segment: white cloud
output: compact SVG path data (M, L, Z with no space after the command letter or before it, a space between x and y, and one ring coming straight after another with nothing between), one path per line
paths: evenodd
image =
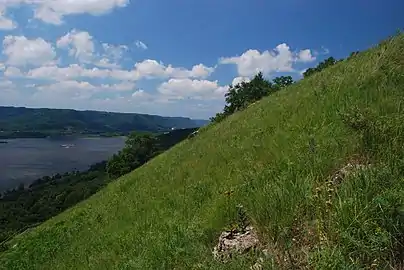
M80 65L76 64L72 64L66 67L50 66L46 66L40 67L30 70L25 75L30 78L39 79L54 80L61 81L74 79L79 78L89 78L112 79L124 81L134 81L138 79L137 75L134 71L130 71L118 69L100 69L95 67L93 68L86 68Z
M96 50L96 45L99 45L91 34L85 31L80 31L73 29L65 35L59 38L56 43L58 48L66 49L69 51L69 55L74 57L82 63L90 64L90 63L100 67L109 68L120 68L119 62L122 58L124 53L130 49L125 45L116 45L105 43L100 44L102 51L98 52Z
M88 99L98 92L105 91L129 91L135 89L135 83L126 82L115 84L106 84L96 85L86 81L65 80L60 82L49 84L36 86L38 93L34 96L37 98L40 96L46 99L46 100L59 99L63 97L68 99L66 101L70 100L81 99Z
M310 49L304 49L306 50L302 50L298 53L296 61L303 62L311 62L315 60L317 58L313 56Z
M74 29L59 39L56 44L58 48L65 48L69 49L69 55L73 56L77 59L82 62L88 62L92 60L95 49L93 38L88 32L82 31L78 31Z
M118 69L112 69L114 70L110 70L108 74L109 77L117 80L121 80L134 81L139 79L135 71L131 70L130 71L126 70Z
M71 80L67 80L65 81L59 82L52 84L37 86L37 89L41 91L56 91L60 92L73 89L78 89L93 90L97 89L95 86L88 82L82 81L82 82Z
M214 68L207 67L201 64L196 65L190 70L183 68L176 68L171 65L165 66L163 63L148 59L140 63L136 63L134 71L136 72L138 78L153 78L157 77L164 78L168 77L173 78L205 78L209 76L214 70Z
M202 64L198 64L193 67L190 73L190 77L199 78L205 78L209 76L214 70L214 68L212 67L207 67Z
M122 57L124 52L128 50L129 49L128 46L124 45L114 45L106 43L103 43L102 46L104 50L104 53L105 57L111 58L116 61L120 60Z
M9 18L5 15L5 8L1 6L1 2L0 5L0 30L10 30L14 29L18 26L16 22Z
M20 69L16 67L10 66L11 67L7 67L4 72L4 76L7 77L22 77L23 75L23 74Z
M269 74L275 72L288 72L293 71L292 62L293 64L293 54L287 44L284 43L277 46L274 50L270 51L259 52L258 50L249 50L244 53L240 56L231 57L227 58L221 58L219 61L220 64L236 64L237 66L239 76L250 77L261 71L265 74Z
M3 90L5 88L7 89L14 86L13 82L9 80L2 79L1 81L0 79L0 88Z
M114 70L94 68L85 68L77 64L72 64L66 67L50 66L45 66L33 69L27 72L27 77L39 79L55 80L59 81L70 80L78 78L108 78L127 81L134 80L134 74L128 71L122 70Z
M144 90L140 89L141 90L136 90L138 91L133 92L132 97L136 98L140 97L144 97L146 94Z
M129 91L134 89L135 87L135 83L131 82L120 82L122 83L112 84L105 84L101 85L103 90L108 90L125 91Z
M105 68L118 69L121 67L119 64L111 62L111 60L107 58L104 57L99 60L94 62L93 64L99 67Z
M135 42L136 47L144 50L148 49L148 46L144 43L141 41L139 40Z
M227 86L219 86L217 81L200 80L182 79L170 79L170 80L161 84L158 89L159 93L173 99L214 99L223 98L224 94L228 88Z
M4 37L3 44L3 54L7 56L7 64L18 66L33 65L40 66L46 64L52 63L56 56L56 53L52 45L43 39L41 38L32 39L28 39L24 36L11 36L9 35Z
M167 99L162 99L157 95L153 95L147 92L142 89L137 89L139 90L134 91L131 96L130 101L135 102L139 105L140 104L146 104L144 105L150 104L151 101L153 104L160 103L165 103L163 102Z
M148 59L141 62L135 64L134 68L139 77L144 77L148 78L155 77L164 77L166 72L166 69L164 65L154 60L153 60Z
M45 103L49 103L51 104L56 103L63 104L63 99L66 104L68 100L71 104L77 100L88 100L97 92L98 88L92 84L88 82L84 81L81 82L73 80L66 80L56 83L36 86L35 89L38 91L31 98L36 102Z
M232 84L234 86L242 82L248 82L251 80L247 77L237 77L233 79Z
M129 0L20 0L20 2L28 4L32 4L36 6L35 13L35 18L39 19L45 22L58 25L63 23L63 17L68 15L83 14L85 13L93 15L101 15L109 12L116 8L124 7L129 4Z
M196 65L190 70L182 68L174 68L170 65L167 67L157 61L149 59L135 64L134 68L130 70L121 69L117 64L109 63L107 59L106 59L94 64L100 66L104 66L108 68L100 68L94 67L90 69L78 64L72 64L64 67L60 67L56 65L47 65L31 69L23 74L25 76L32 79L40 79L61 81L70 80L81 78L89 78L110 79L122 81L137 81L142 79L163 78L175 78L179 79L194 78L203 78L209 75L213 70L213 68L209 68L202 65Z

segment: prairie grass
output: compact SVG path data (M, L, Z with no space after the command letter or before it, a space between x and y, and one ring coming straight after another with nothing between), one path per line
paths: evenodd
M32 230L16 237L7 244L7 250L0 254L0 267L6 269L248 269L261 254L257 251L235 258L226 265L215 261L211 252L222 230L237 220L237 205L242 204L250 222L258 229L263 247L269 250L270 257L265 259L265 269L394 269L404 262L404 34L398 34L375 47L299 82L231 116L219 124L205 127L197 137L183 142L136 170L112 183L92 197ZM330 176L352 160L369 163L369 167L346 177L338 184L329 184Z

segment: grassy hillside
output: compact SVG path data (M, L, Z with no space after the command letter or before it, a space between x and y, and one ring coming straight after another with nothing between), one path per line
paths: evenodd
M171 130L172 127L179 128L192 128L204 125L207 121L199 120L195 120L183 117L165 117L153 115L130 113L117 113L93 111L81 111L62 109L37 109L27 108L5 107L0 107L0 138L43 137L55 135L72 134L99 134L103 135L126 134L133 131L147 131L154 132Z
M86 201L38 227L20 235L8 243L9 249L0 255L0 267L7 269L248 269L255 261L257 253L238 257L226 265L214 261L211 252L223 228L234 222L238 203L243 205L251 221L257 228L262 242L273 256L264 262L268 269L312 268L317 269L352 269L397 267L403 258L404 228L404 53L404 35L399 35L370 50L318 73L255 104L245 111L234 114L220 124L205 128L197 137L181 143L140 168L109 185ZM345 166L348 162L371 163L370 169L346 178L339 184L327 185L327 181L335 171ZM226 191L234 191L229 197Z

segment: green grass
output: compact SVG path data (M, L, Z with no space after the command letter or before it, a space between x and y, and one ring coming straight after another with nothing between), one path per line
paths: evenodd
M285 89L230 117L222 123L204 128L196 138L183 142L152 160L144 166L112 183L86 201L28 232L21 234L7 244L8 249L0 255L0 267L7 269L248 269L259 254L248 254L237 258L226 265L213 261L211 252L222 230L237 219L237 204L243 204L249 218L259 231L261 241L273 256L273 261L267 260L268 269L290 269L294 267L318 269L363 269L375 263L380 270L398 266L403 257L404 224L404 35L400 34L369 50ZM372 167L359 174L348 177L331 191L327 191L326 179L351 159L371 161ZM230 197L223 194L228 190L234 191Z

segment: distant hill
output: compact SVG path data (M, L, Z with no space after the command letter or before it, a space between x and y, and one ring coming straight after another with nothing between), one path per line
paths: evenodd
M199 127L209 122L205 120L195 120L183 117L166 117L153 115L130 113L119 113L92 111L81 111L65 109L48 109L42 108L38 109L19 107L0 107L0 138L33 137L42 137L62 135L70 135L87 134L107 136L116 135L124 135L134 131L142 131L157 132L175 129Z

